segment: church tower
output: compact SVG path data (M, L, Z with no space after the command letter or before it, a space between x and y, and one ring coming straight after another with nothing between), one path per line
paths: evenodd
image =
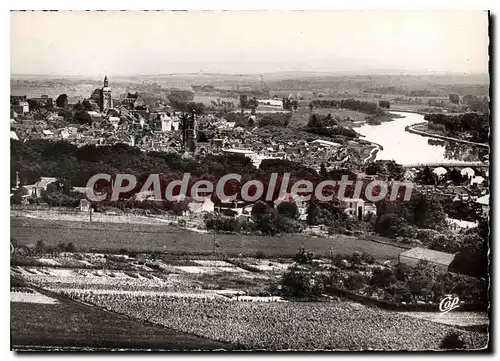
M105 111L112 108L113 107L112 102L112 94L110 86L109 88L108 80L107 76L105 76L102 91L101 107L101 111Z
M196 120L196 113L197 112L193 111L190 116L187 114L182 114L181 118L182 140L183 150L188 152L195 153L196 149L196 127L197 129Z

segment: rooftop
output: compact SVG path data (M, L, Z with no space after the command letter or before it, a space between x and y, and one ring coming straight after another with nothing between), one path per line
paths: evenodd
M334 142L324 140L320 139L318 139L311 142L312 143L318 143L324 145L333 146L337 146L335 147L341 146L341 144Z
M405 257L423 260L426 260L432 263L443 265L449 265L453 260L455 256L454 254L447 253L428 249L417 247L411 249L400 254L401 257Z

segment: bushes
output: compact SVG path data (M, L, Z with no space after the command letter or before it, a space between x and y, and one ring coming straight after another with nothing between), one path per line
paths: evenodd
M379 107L389 109L390 107L390 103L389 101L379 100Z
M332 258L332 264L337 267L343 269L353 268L357 268L363 264L372 264L375 262L375 258L370 254L366 252L359 252L355 251L352 255L342 254L335 254Z
M282 215L291 219L296 219L299 217L299 213L298 208L296 204L292 202L281 202L277 207L277 212L281 215Z
M75 245L71 242L69 243L62 243L58 244L57 249L60 252L70 252L72 253L77 251L77 249Z
M442 349L449 349L447 350L456 349L464 349L465 347L465 343L460 339L460 335L457 333L452 331L445 336L441 342L440 347Z
M394 266L373 266L366 263L372 262L372 257L358 252L352 255L335 254L332 260L332 267L328 276L325 280L325 286L333 286L339 289L346 289L364 295L370 295L384 301L414 303L420 301L438 303L447 294L455 294L464 302L477 304L488 305L488 286L487 281L467 276L450 273L439 273L431 266L423 261L415 267L410 267L402 263L398 263Z
M46 245L45 244L42 240L38 240L35 247L35 251L38 253L42 253L46 251L47 249Z
M282 290L283 295L287 297L306 298L316 298L322 295L323 289L323 281L319 276L314 274L311 270L312 269L293 266L286 271L281 280Z
M299 251L295 254L294 259L294 261L298 263L299 264L311 264L314 256L315 255L311 252L306 251L304 247L300 247Z
M208 215L205 219L205 224L208 230L223 231L233 233L238 233L241 229L241 225L239 221L233 217L219 216Z
M264 259L265 257L265 253L262 251L257 251L255 257L258 259Z
M390 285L387 289L386 287L386 292L392 296L396 302L400 303L403 302L409 303L412 299L412 295L411 292L408 287L404 282L398 282L392 285Z
M352 291L361 289L362 288L367 284L369 280L369 276L364 275L362 274L356 273L354 274L350 274L344 282L344 285L347 289Z
M291 118L291 114L287 113L283 114L281 113L278 113L274 114L269 114L264 116L259 122L259 126L261 127L270 126L287 127L289 123Z
M386 287L396 282L396 278L395 274L393 270L388 268L376 268L373 272L370 282L373 286L378 287Z

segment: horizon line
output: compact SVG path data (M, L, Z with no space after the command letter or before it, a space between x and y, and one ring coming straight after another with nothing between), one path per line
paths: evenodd
M435 70L406 70L384 69L362 70L357 71L353 70L338 70L334 71L316 70L302 70L297 70L270 71L262 72L249 72L245 73L241 72L215 72L209 71L205 72L201 71L195 72L145 73L132 73L128 74L118 73L114 74L105 73L108 75L118 77L153 76L193 75L197 75L218 76L222 75L235 76L252 76L281 74L292 73L301 74L301 73L341 75L369 75L375 73L379 73L375 75L427 75L431 74L448 75L490 75L489 71L479 71L475 72L457 71ZM68 76L93 77L102 75L97 73L87 74L51 73L10 73L10 76ZM388 72L384 74L383 72Z

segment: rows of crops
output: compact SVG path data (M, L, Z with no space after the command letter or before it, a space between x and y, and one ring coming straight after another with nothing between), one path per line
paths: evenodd
M252 349L326 349L363 350L370 349L415 350L438 349L442 338L454 328L423 320L407 317L399 314L349 303L253 303L228 301L219 299L200 299L124 294L97 294L75 291L70 296L106 309L181 331L203 336L213 340L226 341ZM487 335L473 332L463 332L462 336L468 348L484 348L487 342Z

